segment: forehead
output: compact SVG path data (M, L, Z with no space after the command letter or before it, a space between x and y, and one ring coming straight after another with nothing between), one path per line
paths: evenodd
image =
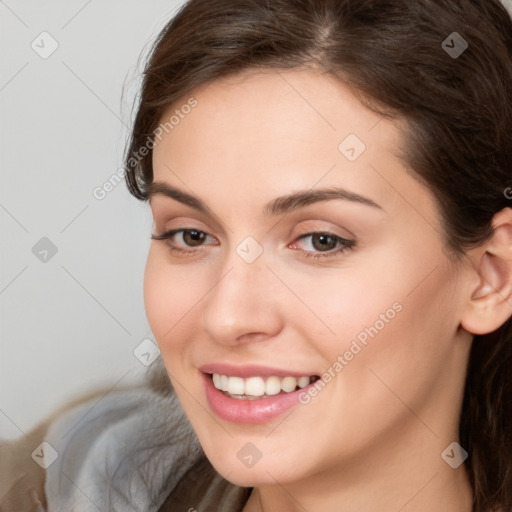
M155 180L186 186L202 195L217 193L221 182L226 193L235 191L244 198L280 195L291 190L325 186L343 186L363 195L371 197L380 204L392 203L393 207L402 206L403 197L428 196L427 189L410 176L399 155L403 141L399 124L390 121L363 105L349 87L330 75L312 70L253 70L214 81L205 87L199 87L167 110L160 120L164 123L173 115L180 120L164 133L153 150L153 163ZM197 103L193 109L180 109L192 96ZM427 208L432 206L430 197L415 198Z
M382 124L382 117L362 105L355 95L347 86L331 75L313 70L253 70L216 80L205 86L199 87L167 110L160 120L164 124L193 96L197 102L197 106L179 119L174 115L174 121L178 121L171 129L173 136L167 142L171 145L179 146L183 138L188 138L192 135L208 149L215 152L215 147L222 138L225 145L229 145L231 139L238 143L230 148L232 153L239 147L246 152L258 144L264 144L265 149L281 153L285 150L298 153L303 146L312 147L322 139L324 151L328 145L337 152L339 142L352 133L371 145L386 143L390 146L400 143L396 126L389 122L383 123L382 129L373 131L377 124Z

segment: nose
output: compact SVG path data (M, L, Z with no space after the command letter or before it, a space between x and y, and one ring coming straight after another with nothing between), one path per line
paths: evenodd
M277 335L283 327L282 304L279 303L280 291L278 287L279 282L267 267L263 255L252 263L248 263L241 258L233 251L232 257L227 258L221 272L216 276L215 281L211 290L204 299L201 322L203 328L215 342L227 345L233 345L257 341L264 341Z

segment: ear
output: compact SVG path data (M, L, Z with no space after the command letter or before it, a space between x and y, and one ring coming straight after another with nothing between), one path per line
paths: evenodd
M471 287L469 299L461 319L461 324L464 329L476 335L482 335L490 333L502 326L512 315L512 208L508 207L494 215L492 223L494 232L490 239L476 250L471 258L473 268L472 272L478 284Z

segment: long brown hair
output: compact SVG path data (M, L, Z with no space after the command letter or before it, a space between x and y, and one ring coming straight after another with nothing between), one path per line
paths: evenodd
M140 200L147 200L146 188L153 178L151 150L141 152L141 147L151 148L164 112L172 105L178 106L193 89L219 78L251 68L296 68L314 65L352 87L366 105L387 117L405 119L407 127L404 159L416 177L434 193L440 210L448 253L457 259L463 257L465 251L486 241L492 234L491 222L494 214L512 203L512 21L499 0L190 0L168 23L155 41L145 68L136 116L125 156L126 183L131 193ZM512 322L510 318L499 330L487 335L474 337L468 370L460 421L460 439L469 456L465 463L474 493L474 512L502 509L512 511Z

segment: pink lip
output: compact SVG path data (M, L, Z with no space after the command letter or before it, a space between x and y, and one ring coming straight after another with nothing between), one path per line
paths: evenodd
M219 364L214 363L201 366L199 370L205 373L211 374L216 373L222 375L235 376L245 378L256 376L267 377L274 376L281 377L291 376L295 377L310 376L315 375L314 373L302 372L302 373L263 366L252 365L236 366L220 363Z
M289 393L277 395L270 397L252 400L244 400L232 398L226 395L215 387L210 374L202 373L206 397L212 411L219 417L224 420L240 424L261 424L279 416L291 408L299 404L299 395L307 391L309 386L315 385L313 383L303 388ZM270 375L276 375L276 373L271 373ZM233 374L228 375L239 376ZM257 374L252 373L253 376Z

